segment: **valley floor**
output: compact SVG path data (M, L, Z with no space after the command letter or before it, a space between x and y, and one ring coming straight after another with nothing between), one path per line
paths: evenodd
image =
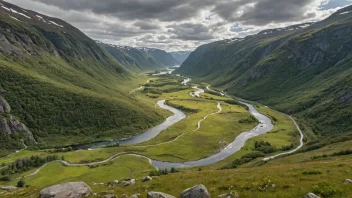
M35 151L25 150L0 159L3 168L19 159L34 156L46 157L50 155L57 155L61 160L31 168L25 171L13 171L8 178L3 177L0 186L16 185L19 180L23 179L28 186L11 191L0 191L0 196L9 197L36 197L41 189L54 184L72 181L83 181L90 185L93 191L101 195L105 194L128 195L139 193L143 196L149 191L160 191L177 196L182 190L200 183L204 184L215 198L221 194L235 191L242 197L301 197L309 192L313 192L323 197L349 197L352 193L351 187L343 183L345 179L352 178L352 165L350 155L339 155L333 154L348 149L352 149L352 141L343 141L321 147L309 152L296 152L290 155L263 162L263 158L292 150L300 146L301 135L292 119L286 115L259 104L253 104L257 110L271 119L275 127L270 132L249 139L241 150L223 160L208 166L180 169L175 173L170 173L154 177L152 181L146 182L140 182L143 178L151 173L157 171L148 158L161 161L180 162L202 159L218 153L243 132L248 131L256 127L259 121L250 114L245 106L235 100L210 89L206 89L206 85L189 83L185 85L181 84L184 78L172 75L161 75L159 76L149 76L147 82L137 89L131 90L130 97L140 102L144 102L149 105L160 100L167 100L167 105L177 108L186 114L185 118L169 127L151 140L135 145L123 145L103 148L62 152L54 152L50 150L39 150ZM137 179L136 184L128 187L108 187L106 183L116 180L121 181L132 178ZM206 91L198 97L189 93L195 91L194 85ZM171 113L160 110L162 115L170 117ZM303 134L308 134L304 127ZM304 142L310 141L305 137Z

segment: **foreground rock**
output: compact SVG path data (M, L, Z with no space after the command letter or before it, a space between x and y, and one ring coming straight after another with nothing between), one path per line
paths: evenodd
M86 183L82 182L71 182L67 183L61 184L51 186L40 191L40 195L39 198L80 198L87 197L92 194L92 190L91 189Z
M350 179L346 179L344 182L344 184L352 184L352 180Z
M140 194L135 194L130 197L131 198L139 198L140 196Z
M237 198L240 196L235 192L230 192L230 193L219 195L218 198Z
M149 176L147 176L141 181L144 182L151 181L153 179Z
M105 195L104 198L117 198L117 196L112 194L107 194L109 195Z
M175 198L174 196L170 195L160 192L148 192L147 197L148 198Z
M130 179L132 180L122 182L122 186L125 187L135 184L135 179Z
M197 185L191 188L187 189L181 193L180 198L210 198L211 196L207 189L206 189L204 185L200 184L201 185Z
M313 193L309 193L307 194L302 198L321 198Z

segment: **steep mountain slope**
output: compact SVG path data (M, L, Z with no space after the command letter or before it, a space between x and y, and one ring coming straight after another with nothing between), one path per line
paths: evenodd
M169 52L175 59L179 61L180 65L181 64L187 59L191 52L192 51L176 51L174 52Z
M129 67L130 69L138 71L143 70L150 70L157 69L170 66L178 65L181 63L175 59L172 55L163 50L156 49L150 48L137 48L126 46L121 46L109 44L101 43L103 42L96 41L100 46L108 51L116 60L125 65Z
M352 131L352 49L352 5L335 13L323 21L312 24L303 24L290 27L264 31L242 39L234 39L221 41L202 46L195 50L176 72L190 76L199 77L215 86L225 89L229 93L250 100L256 100L288 113L296 115L309 124L317 135L325 136Z
M134 78L129 69L124 67L110 56L107 52L98 46L95 42L71 25L59 19L53 18L0 1L0 88L2 95L10 105L14 115L30 129L39 146L58 146L101 139L106 137L115 138L127 137L151 126L163 119L153 109L131 100L128 94L131 88L128 82ZM12 136L6 133L0 132L0 139L12 139L14 144L18 145L18 137ZM4 147L0 141L0 149Z

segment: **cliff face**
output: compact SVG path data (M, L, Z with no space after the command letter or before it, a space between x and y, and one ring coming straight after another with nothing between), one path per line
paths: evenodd
M9 135L14 135L17 133L23 133L33 141L35 142L35 140L31 131L27 128L25 124L21 123L16 117L11 114L11 108L9 104L4 98L0 98L0 133L6 133Z
M195 50L176 72L188 76L199 78L223 89L229 93L250 100L256 100L291 114L295 114L305 119L317 134L328 135L352 131L352 126L347 124L352 122L352 109L348 93L351 87L352 35L352 5L335 13L321 22L297 25L289 27L263 31L257 34L241 39L231 39L217 42L202 46Z

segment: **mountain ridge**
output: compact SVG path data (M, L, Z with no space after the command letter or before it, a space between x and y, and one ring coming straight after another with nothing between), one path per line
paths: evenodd
M152 48L140 47L122 46L111 44L104 43L99 41L95 42L104 49L108 51L117 61L129 66L133 70L137 71L144 70L153 70L178 65L181 63L174 58L171 54L163 50Z
M215 42L198 47L181 66L176 72L188 76L205 80L214 86L223 89L229 93L245 99L258 101L271 106L286 113L293 114L306 121L313 129L316 135L328 136L333 134L350 132L352 127L347 123L351 123L351 71L351 45L352 39L350 35L352 28L352 5L338 11L324 20L296 30L282 31L265 30L255 35L248 36L242 39L226 40Z

